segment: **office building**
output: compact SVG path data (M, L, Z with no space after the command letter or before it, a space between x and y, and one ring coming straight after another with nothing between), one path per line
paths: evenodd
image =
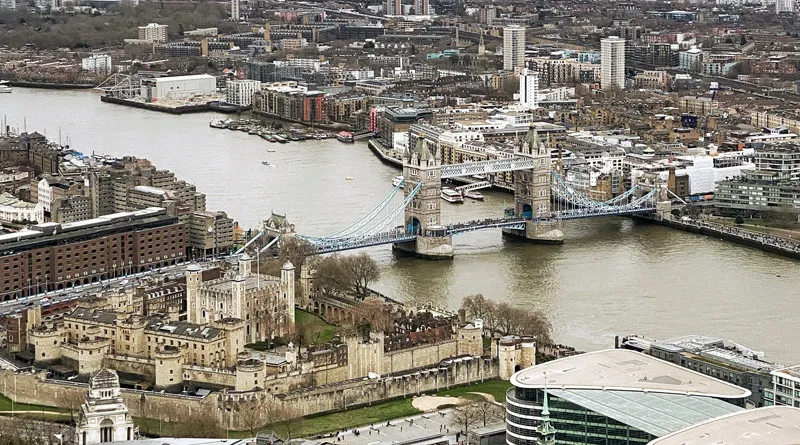
M168 36L168 26L155 23L151 23L147 25L138 27L138 39L142 41L163 43L167 42Z
M788 143L784 145L773 145L757 150L755 156L755 166L756 170L772 172L777 173L780 179L796 181L800 179L800 145L792 143Z
M57 290L183 262L186 250L185 229L176 217L168 216L163 208L150 208L139 211L110 214L93 219L68 224L43 223L10 234L0 235L0 265L4 271L0 285L0 300L5 301L50 290Z
M769 217L773 215L764 215L763 212L776 213L800 213L800 181L793 181L782 179L780 173L760 170L742 170L741 175L736 177L717 182L714 197L715 208L719 209L720 214Z
M17 4L16 0L0 0L0 9L8 9L12 10L16 9L17 5Z
M520 105L529 109L533 109L538 107L538 100L539 88L538 84L539 76L537 72L524 69L520 77L520 91L519 96Z
M772 382L771 389L765 391L764 398L764 405L769 406L775 405L790 406L800 408L800 366L786 368L772 371Z
M231 20L237 22L240 20L240 0L231 0Z
M667 340L659 341L637 336L624 337L619 347L645 353L655 357L750 390L751 394L748 400L753 407L763 407L764 392L772 387L772 372L782 366L762 360L763 353L755 352L744 346L719 338L696 335L689 335Z
M800 434L800 409L785 407L765 407L758 409L741 411L706 421L652 441L649 445L775 445L797 445Z
M402 0L386 0L386 6L385 4L386 11L386 15L403 15L402 6Z
M521 71L525 66L525 54L526 28L521 26L508 26L503 28L503 69L507 71Z
M616 36L601 39L601 88L606 89L614 87L624 89L625 85L625 40Z
M237 80L227 81L226 86L226 102L232 104L244 107L248 107L252 104L253 96L261 87L261 82L257 80L252 80L247 79L243 80Z
M414 9L415 15L430 15L430 9L429 0L414 0Z
M111 72L112 66L112 61L110 55L92 55L82 59L82 70L87 71L98 74L107 74Z
M794 12L794 0L775 0L775 14L786 13L790 13Z
M750 391L635 351L613 349L581 354L548 362L516 372L511 378L512 387L506 395L507 419L506 443L510 445L537 445L549 437L542 432L549 429L544 423L544 417L549 417L550 426L555 429L555 444L580 444L603 445L614 443L630 445L646 444L652 440L710 419L742 411ZM549 404L549 416L543 414L546 393Z

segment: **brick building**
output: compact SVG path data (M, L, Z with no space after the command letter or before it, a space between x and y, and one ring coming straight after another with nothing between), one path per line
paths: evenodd
M5 301L49 290L62 289L127 274L178 263L184 261L186 246L186 230L176 217L167 216L165 210L160 208L149 208L140 211L107 215L99 218L68 224L48 223L35 225L28 229L0 236L0 265L2 272L0 286L0 300Z

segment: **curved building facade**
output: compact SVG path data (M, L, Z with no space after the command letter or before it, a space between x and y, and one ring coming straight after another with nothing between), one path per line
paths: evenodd
M506 395L507 419L506 443L510 445L537 445L548 439L541 435L542 412L546 393L549 401L549 423L555 431L554 444L625 445L646 444L657 438L713 418L741 411L751 391L637 352L624 350L604 350L556 360L519 371L511 377L513 386Z

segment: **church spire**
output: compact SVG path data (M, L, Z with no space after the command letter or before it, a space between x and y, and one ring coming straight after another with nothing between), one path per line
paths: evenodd
M552 425L550 419L550 413L548 403L548 395L546 385L546 372L545 374L545 386L544 391L543 406L541 414L542 421L537 428L537 432L540 436L539 441L542 445L555 445L555 436L556 430Z

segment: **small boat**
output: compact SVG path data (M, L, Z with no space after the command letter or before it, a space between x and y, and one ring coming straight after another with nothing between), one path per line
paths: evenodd
M267 149L267 153L268 152L272 153L276 151L277 150L271 149Z
M262 165L269 166L271 165L269 161L262 161Z
M354 177L352 176L346 176L345 179L349 181L354 179Z
M471 190L473 191L467 191L464 193L464 197L469 198L475 200L482 201L484 200L484 196L478 191Z
M0 83L0 93L11 93L12 91L12 87L4 83ZM2 81L5 82L7 81Z
M351 143L354 142L354 137L352 133L346 131L342 131L336 135L336 137L339 141L347 143Z
M404 183L403 185L404 179L405 178L401 175L393 178L392 183L392 185L396 187L399 185L400 188L404 188Z
M274 140L280 143L286 143L288 142L283 136L279 135L273 135Z
M441 198L451 203L463 203L463 196L458 191L448 188L441 188Z

